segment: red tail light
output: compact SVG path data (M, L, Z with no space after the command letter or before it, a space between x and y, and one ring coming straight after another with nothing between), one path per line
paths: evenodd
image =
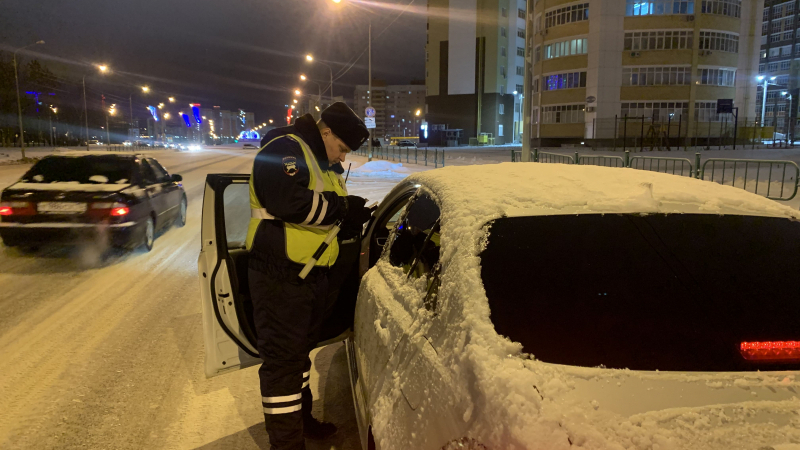
M130 211L131 210L127 207L123 206L124 207L116 207L111 210L111 215L114 216L123 216L127 215Z
M776 362L800 362L800 341L766 341L764 342L742 342L740 345L740 352L744 359L751 361Z
M130 213L130 208L126 205L122 203L116 202L100 202L98 203L92 203L90 207L90 212L94 212L95 215L102 216L108 215L117 217L124 216Z
M36 212L34 206L35 204L27 202L3 202L0 206L0 216L21 215L34 215Z

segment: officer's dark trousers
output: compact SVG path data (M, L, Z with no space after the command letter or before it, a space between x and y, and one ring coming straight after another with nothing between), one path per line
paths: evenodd
M316 345L327 308L328 280L327 269L314 268L304 281L298 280L299 266L284 264L271 264L258 271L249 268L249 285L254 308L254 315L258 338L258 351L263 361L259 373L266 428L269 435L271 448L275 450L304 450L303 417L311 415L312 398L309 383L311 364L309 353Z

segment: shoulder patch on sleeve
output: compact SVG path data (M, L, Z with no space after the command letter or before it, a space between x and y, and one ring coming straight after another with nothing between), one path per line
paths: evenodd
M296 157L292 156L287 156L282 159L284 173L289 176L294 176L298 173L297 165L297 161Z

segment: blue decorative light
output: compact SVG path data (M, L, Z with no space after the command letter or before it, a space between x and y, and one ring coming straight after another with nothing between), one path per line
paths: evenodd
M156 122L159 122L158 111L157 107L151 106L149 106L147 107Z
M194 118L197 124L202 124L202 119L201 117L199 108L196 106L192 106L192 110Z
M186 124L187 127L191 127L191 124L189 116L185 114L181 114L181 115L183 119Z

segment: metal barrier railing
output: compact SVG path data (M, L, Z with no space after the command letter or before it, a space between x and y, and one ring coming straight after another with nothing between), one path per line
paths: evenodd
M532 156L534 156L533 160L536 162L551 163L572 164L576 164L576 158L569 155L565 155L554 153L534 151ZM576 152L576 157L578 155Z
M630 158L626 167L637 169L683 176L696 177L695 166L689 159L683 158L653 157L641 156L635 156ZM699 154L696 156L699 158Z
M401 147L397 146L377 147L372 148L372 158L402 162L404 157L406 163L421 164L427 166L431 164L436 168L445 167L446 163L446 153L444 149L423 147L424 148L410 147ZM362 146L354 153L360 156L369 157L369 151L366 146ZM410 160L413 153L413 162Z
M709 181L741 188L754 193L762 195L769 199L785 201L792 200L798 193L798 177L800 177L800 167L792 161L781 161L712 158L704 162L698 178ZM748 189L748 181L750 184L751 189Z
M533 149L531 153L531 162L591 165L636 169L696 178L740 188L772 200L787 201L794 199L800 189L800 166L793 161L783 160L762 160L715 158L708 159L701 165L701 154L696 152L694 162L686 158L636 156L632 157L626 150L624 157L600 155L581 155L576 152L574 156L555 153L543 152ZM521 161L522 151L512 150L512 162Z
M590 156L578 156L577 160L579 165L591 165L607 167L621 167L619 168L627 167L626 161L622 157L614 156L600 156L592 155Z

